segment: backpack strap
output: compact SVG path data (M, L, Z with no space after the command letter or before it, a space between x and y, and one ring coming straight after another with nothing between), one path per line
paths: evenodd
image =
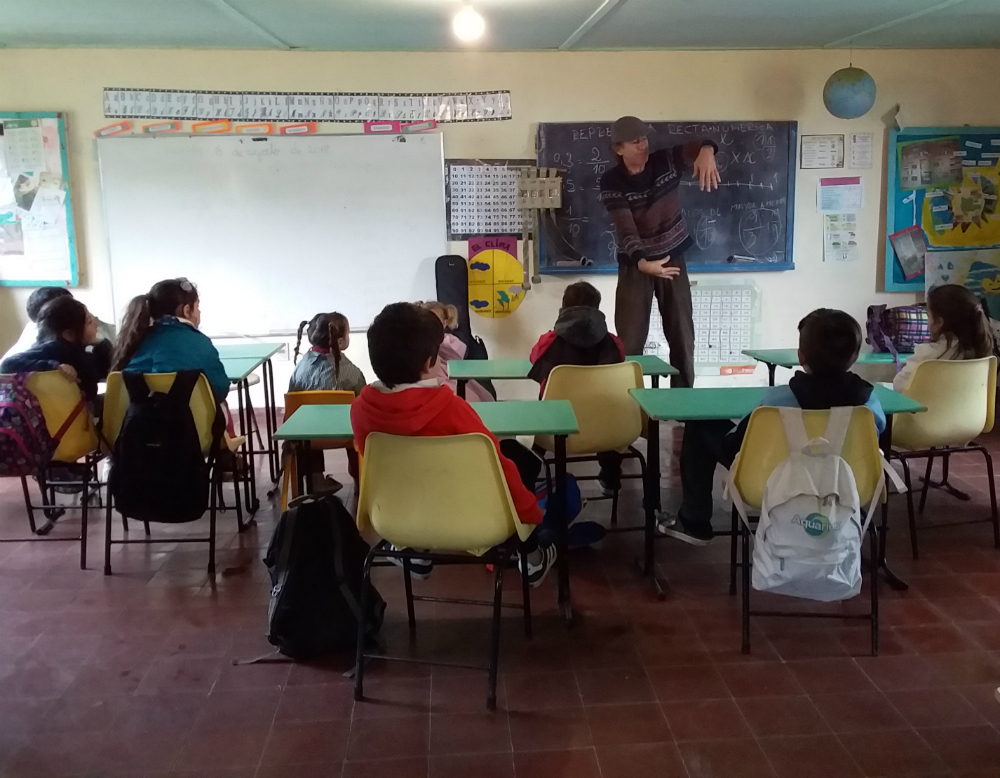
M128 394L130 403L139 403L148 399L151 393L150 389L146 383L144 374L137 371L123 371L121 375Z
M810 439L804 423L803 411L799 408L781 407L778 409L787 444L790 452L800 452L809 447Z
M176 402L181 405L185 405L189 404L192 394L197 384L202 372L197 370L181 370L176 373L175 379L167 395L168 400L172 403Z
M853 414L853 408L849 406L831 408L827 426L824 437L829 444L829 455L841 456Z
M53 441L58 444L74 422L84 410L86 403L85 399L81 397L81 399L68 416L56 432L52 437Z

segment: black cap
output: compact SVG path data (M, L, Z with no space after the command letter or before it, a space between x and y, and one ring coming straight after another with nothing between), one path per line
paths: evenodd
M646 137L650 134L651 130L650 126L645 122L634 116L623 116L614 122L611 127L611 143L614 144L634 141L642 137Z

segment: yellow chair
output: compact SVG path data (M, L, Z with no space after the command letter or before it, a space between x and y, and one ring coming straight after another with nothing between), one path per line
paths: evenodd
M362 474L357 520L360 531L371 528L393 547L377 546L368 554L364 569L354 699L363 700L364 660L369 658L398 659L364 652L366 614L372 562L377 558L402 560L410 630L415 630L414 600L431 599L439 602L490 605L494 608L489 666L473 666L489 672L487 708L494 709L498 661L503 572L515 551L510 542L515 534L520 541L527 539L535 527L521 524L512 502L495 447L488 437L479 433L439 437L403 437L374 432L366 439L365 464ZM494 564L494 597L491 601L413 597L409 561L416 556L445 564ZM526 636L531 636L530 591L526 574L522 571L523 604L507 606L523 609Z
M732 466L731 483L749 509L760 512L765 485L772 472L789 454L779 408L761 407L753 410L740 451ZM881 482L884 465L872 412L866 406L854 407L841 455L853 471L861 506L870 506ZM750 611L750 530L740 519L734 506L732 514L731 557L731 593L735 593L736 569L742 567L742 653L750 653L750 616L824 616L829 614ZM870 522L870 573L871 611L861 616L836 616L844 618L865 618L871 622L872 656L878 653L878 576L879 553L875 523ZM811 439L821 437L827 428L830 411L803 411L806 429ZM742 538L742 559L737 563L738 537Z
M949 483L949 462L951 454L975 451L982 453L986 460L995 548L1000 548L1000 526L991 454L986 448L971 441L993 429L996 394L997 360L995 356L974 360L931 360L917 364L905 393L927 407L926 413L902 415L895 420L892 435L893 450L889 457L900 459L904 469L912 556L918 558L917 530L912 495L909 459L928 458L919 508L923 512L929 487L941 487L963 501L971 498ZM942 482L934 483L930 479L934 460L939 455L943 460Z
M570 401L578 421L579 433L567 437L567 462L594 461L600 452L619 452L623 459L637 459L640 464L641 475L623 476L623 478L644 478L646 464L643 455L631 445L641 435L643 423L642 412L629 393L630 389L643 388L642 368L634 360L616 364L591 366L561 365L552 370L547 380L542 399L551 400L560 399ZM548 452L554 451L554 439L550 436L536 436L535 444ZM616 526L620 489L620 483L612 495L611 525ZM578 480L595 480L596 476L578 478ZM643 529L639 526L627 529Z
M326 390L309 390L285 393L284 402L284 420L288 419L294 412L304 405L350 405L356 397L352 391ZM282 510L285 510L289 501L299 496L299 479L297 473L297 461L295 456L290 453L283 457ZM357 486L359 474L358 456L352 441L310 441L310 451L346 449L348 458L348 469Z
M69 380L56 370L32 373L25 384L38 400L49 434L58 445L50 463L36 474L44 503L38 507L32 503L26 476L21 478L23 495L32 533L45 535L51 530L54 520L68 510L81 510L81 534L73 537L47 537L48 540L70 541L79 540L81 545L81 569L86 569L88 519L91 484L95 482L98 495L101 485L97 480L96 465L100 457L97 434L90 413L78 384ZM79 507L54 504L55 487L47 477L53 466L78 464L84 459L81 480L60 483L82 487ZM34 514L36 507L51 521L40 529L36 525Z
M207 542L209 546L208 573L214 574L217 498L222 488L222 470L217 465L216 457L223 445L224 422L221 409L216 402L207 378L202 373L192 392L189 406L198 432L202 453L210 463L210 526L209 537L187 539L183 542ZM102 437L102 442L109 451L113 451L129 406L129 395L120 371L109 375L100 432ZM177 543L176 538L112 541L111 527L112 523L113 500L109 490L106 509L105 557L104 574L112 574L110 559L112 545L127 543ZM146 384L152 392L168 393L178 373L144 374ZM238 480L235 471L233 475L238 523L243 527ZM122 515L123 527L128 532L127 517ZM145 535L150 536L149 523L145 522Z

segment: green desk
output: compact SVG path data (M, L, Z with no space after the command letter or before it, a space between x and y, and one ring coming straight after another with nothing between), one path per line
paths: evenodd
M452 360L448 362L448 377L457 381L457 392L459 396L465 397L466 382L470 380L514 380L527 379L532 364L529 359L488 359L484 360ZM634 361L640 364L643 374L651 377L654 389L659 386L659 377L679 374L677 369L665 362L660 357L653 355L638 355L626 357L626 361Z
M743 350L743 354L767 365L769 376L769 386L775 386L775 371L776 367L794 368L799 366L798 349L773 349ZM866 352L859 355L856 364L868 365L887 364L895 364L895 359L891 354L885 353ZM900 362L905 361L907 354L900 354Z
M660 509L659 421L704 421L740 419L748 415L760 404L771 387L732 387L728 388L676 388L667 390L637 389L629 391L649 418L647 437L647 476L645 496L646 511L644 573L654 579L654 548L656 514ZM886 415L886 427L879 444L887 454L891 448L893 414L916 413L926 411L926 407L908 397L876 384L873 390ZM885 537L887 517L883 503L880 551L880 564L892 588L905 589L906 585L885 564Z
M497 437L511 437L517 435L553 435L555 444L555 475L557 495L565 494L566 474L566 437L579 431L572 405L566 400L522 401L472 403L487 429ZM311 440L349 440L353 438L349 405L306 405L295 411L274 433L275 440L295 442L300 456L307 450ZM568 622L572 620L567 544L567 527L564 505L560 500L557 507L562 519L557 523L558 575L558 600L561 611ZM302 493L306 494L308 482L308 468L301 465L298 469Z
M267 343L249 342L235 344L221 344L217 347L229 380L237 389L240 435L246 435L249 470L246 482L248 511L253 514L260 507L256 492L254 457L266 454L272 483L280 467L280 456L272 436L277 427L277 418L272 357L284 349L284 343ZM265 401L264 405L267 442L261 451L254 451L252 433L255 420L249 389L249 378L259 367L262 371L262 380Z

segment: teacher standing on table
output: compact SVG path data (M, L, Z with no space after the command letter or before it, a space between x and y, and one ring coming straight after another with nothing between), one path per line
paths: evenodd
M647 137L650 131L648 124L633 116L624 116L613 123L611 130L612 149L618 157L618 164L603 175L600 181L601 199L611 218L617 236L619 265L615 315L617 334L622 339L627 356L642 354L648 334L652 298L656 296L669 349L669 361L680 373L671 379L671 386L691 387L694 381L694 333L690 285L683 253L692 244L682 212L679 197L681 178L692 171L703 191L718 188L720 177L715 159L717 145L710 141L693 141L650 153Z

